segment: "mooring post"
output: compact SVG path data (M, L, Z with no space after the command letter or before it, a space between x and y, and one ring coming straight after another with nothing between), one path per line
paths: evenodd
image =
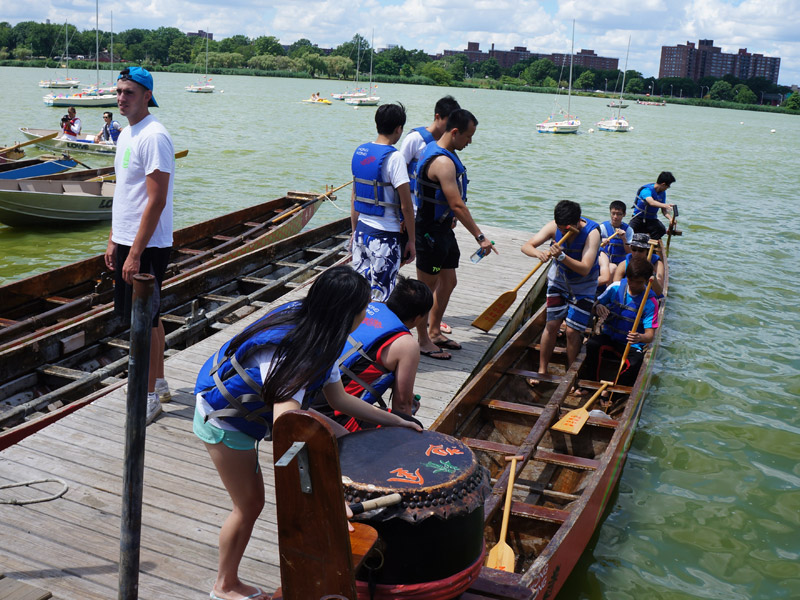
M149 274L134 275L128 378L124 464L123 478L118 600L137 600L140 557L140 547L146 420L147 393L149 368L150 342L152 325L152 306L155 278Z

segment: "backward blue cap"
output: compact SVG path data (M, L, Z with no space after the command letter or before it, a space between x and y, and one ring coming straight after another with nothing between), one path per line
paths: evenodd
M118 77L117 80L131 80L143 86L152 92L153 88L153 78L149 71L142 67L130 67L123 70ZM147 106L154 107L159 107L154 97L152 94Z

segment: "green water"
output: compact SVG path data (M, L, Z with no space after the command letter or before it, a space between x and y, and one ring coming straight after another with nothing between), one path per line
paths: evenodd
M382 84L377 91L384 101L402 101L408 108L410 127L429 123L435 99L449 91L481 121L472 145L461 154L471 177L470 207L478 222L534 231L552 217L552 205L562 197L578 200L589 217L604 221L610 200L630 201L639 185L653 180L661 170L671 170L677 178L668 195L680 208L679 224L685 235L672 243L670 300L656 374L611 510L562 592L561 599L800 598L800 427L797 410L800 383L800 310L797 306L800 223L796 210L800 147L800 117L704 108L632 106L622 112L636 128L629 134L587 132L610 113L603 99L573 98L572 109L584 122L580 136L536 135L535 124L550 114L554 99L542 95ZM199 96L182 91L193 76L157 73L156 78L157 116L171 131L177 149L189 148L191 154L179 162L174 198L177 228L283 194L288 190L316 191L348 181L352 148L374 137L373 109L300 104L312 92L344 91L336 82L215 76L213 83L225 92ZM18 231L0 226L0 284L103 251L108 227L102 224L75 231ZM18 126L57 128L63 109L45 107L37 84L44 72L0 67L0 88L4 102L0 144L19 139ZM337 207L326 203L315 218L317 224L345 215L346 200ZM86 130L100 130L102 108L79 110ZM106 163L87 155L81 158L95 167Z

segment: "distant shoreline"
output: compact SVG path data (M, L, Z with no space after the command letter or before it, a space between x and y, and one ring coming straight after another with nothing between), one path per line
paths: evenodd
M394 83L414 85L426 85L434 87L448 87L498 90L530 93L555 94L556 88L511 85L490 79L454 82L444 86L440 86L430 79L422 76L407 77L380 75L373 75L373 83ZM652 96L641 94L624 94L622 99L634 102L640 100L692 106L800 115L800 111L791 110L780 106L735 103L731 101L712 100L708 98L683 98ZM210 68L207 73L217 75L237 75L241 76L289 78L351 82L347 80L324 77L313 77L306 72L278 71L267 71L245 68ZM166 67L146 64L146 68L154 72L185 73L189 74L198 73L196 64L178 63ZM21 60L7 59L0 61L0 67L48 68L46 59ZM619 95L609 93L573 90L573 95L618 101ZM95 70L95 62L72 60L69 67L76 70Z

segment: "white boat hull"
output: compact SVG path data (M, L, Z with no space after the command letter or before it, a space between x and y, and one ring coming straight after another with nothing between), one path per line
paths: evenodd
M80 86L80 81L76 79L68 79L66 80L58 80L40 81L39 86L40 88L57 89L67 89L76 88Z
M60 95L50 94L43 97L44 103L49 106L60 107L68 107L72 106L79 107L112 107L117 106L117 99L116 94L94 95L74 94L76 95Z
M625 118L621 118L619 119L610 119L601 121L597 123L598 130L602 131L617 132L627 132L633 129Z
M577 133L580 127L581 123L578 119L570 119L563 121L546 121L537 125L537 131L540 133L566 134L573 133Z
M185 88L187 92L194 93L213 93L216 87L212 85L190 85Z
M70 139L56 138L46 140L35 144L38 147L62 153L68 151L72 153L83 153L110 156L116 155L116 145L109 143L94 143L94 137L91 135L84 134L74 140ZM53 133L58 130L39 129L34 129L22 127L19 131L29 140L34 140Z
M345 98L345 103L350 105L359 106L377 106L381 97L373 97L351 97Z
M13 226L54 226L69 223L75 224L110 220L114 189L114 183L46 180L0 180L0 222Z

